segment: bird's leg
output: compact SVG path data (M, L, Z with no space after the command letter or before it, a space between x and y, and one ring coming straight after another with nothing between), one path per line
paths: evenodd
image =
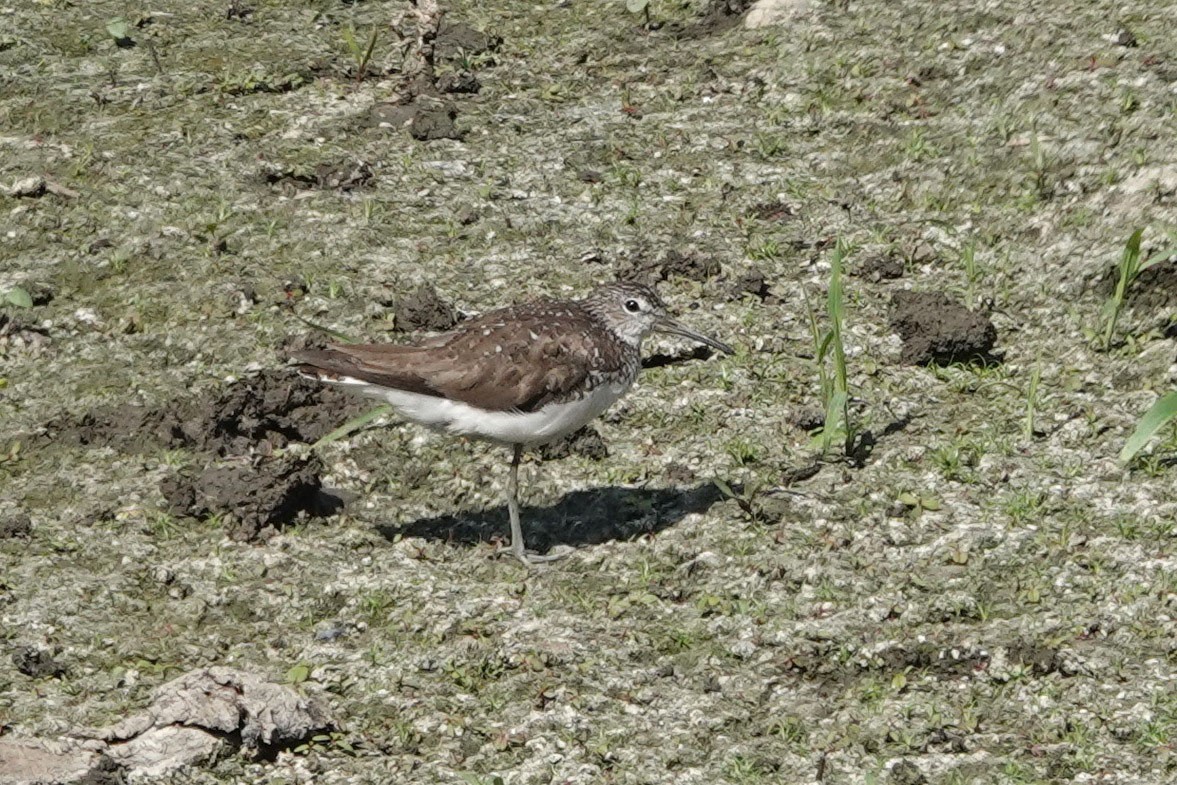
M517 558L525 564L530 564L526 552L522 533L518 499L518 476L523 448L519 443L513 446L513 453L508 482L508 507L510 523L511 551Z
M569 553L542 555L528 554L526 550L522 532L518 498L518 474L524 446L517 444L513 446L513 453L508 482L508 507L511 539L510 552L524 564L530 567L536 564L553 561L565 557Z

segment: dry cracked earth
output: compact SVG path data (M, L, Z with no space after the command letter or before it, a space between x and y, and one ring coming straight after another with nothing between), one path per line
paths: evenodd
M741 2L592 1L443 3L432 74L414 72L417 26L407 2L322 0L36 1L0 4L0 782L339 783L1159 783L1177 781L1177 436L1166 428L1128 465L1117 456L1144 411L1177 380L1177 267L1165 256L1177 218L1177 3L792 0L770 16ZM571 557L536 570L494 556L506 535L506 453L380 418L341 438L318 441L373 407L294 377L287 354L334 339L409 340L493 307L541 296L573 297L616 277L654 282L684 321L739 348L723 358L665 338L650 342L640 387L584 433L526 456L524 525L531 546L573 546ZM821 440L833 362L822 349L835 256L845 251L841 309L850 431ZM1109 331L1107 306L1127 240L1139 228L1149 260Z

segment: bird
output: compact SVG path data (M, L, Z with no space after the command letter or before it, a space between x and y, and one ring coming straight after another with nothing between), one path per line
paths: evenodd
M463 321L450 331L406 343L332 344L323 349L296 352L291 355L301 376L387 402L402 419L451 434L494 442L512 448L507 493L511 553L529 567L567 554L538 555L526 550L519 513L519 468L524 450L558 440L594 420L628 392L641 371L643 339L656 332L683 337L730 355L734 353L732 346L699 333L670 316L667 306L650 285L620 280L599 286L579 300L542 299L508 306Z

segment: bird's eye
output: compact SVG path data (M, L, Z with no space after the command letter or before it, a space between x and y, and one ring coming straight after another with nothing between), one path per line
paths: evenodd
M638 300L634 299L629 299L624 303L624 307L627 312L633 313L637 313L641 310L641 306Z

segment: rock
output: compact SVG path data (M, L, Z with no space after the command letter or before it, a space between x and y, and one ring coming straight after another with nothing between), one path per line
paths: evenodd
M809 14L811 10L809 0L757 0L748 11L744 19L744 25L746 29L756 29L796 20Z
M114 785L120 781L112 770L117 770L117 765L97 751L86 749L84 744L73 740L47 741L32 739L0 739L0 785Z
M44 178L35 176L18 180L11 185L7 190L8 196L15 198L37 198L43 195L47 189L47 184Z
M288 747L332 726L326 711L317 700L301 695L291 687L269 682L254 674L226 667L211 667L190 672L157 688L151 706L145 711L108 728L75 730L73 736L104 742L104 753L133 776L158 777L184 766L206 760L224 745L239 739L242 747L250 751Z

